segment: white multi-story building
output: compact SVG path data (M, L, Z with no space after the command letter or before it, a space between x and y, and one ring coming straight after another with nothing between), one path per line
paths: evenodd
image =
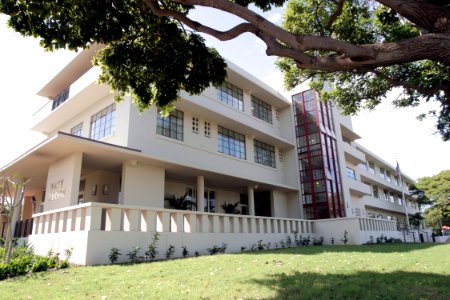
M354 142L358 137L352 130L349 118L340 117L334 107L319 102L315 91L306 91L292 97L294 105L274 90L228 61L228 80L219 88L208 87L201 95L180 94L174 111L167 117L162 117L155 106L140 114L129 97L116 104L109 87L95 83L99 71L90 65L96 46L80 54L37 93L52 100L37 116L33 129L47 135L47 139L0 170L4 174L31 180L26 184L21 215L22 220L33 218L33 224L26 223L19 231L32 232L28 238L38 252L46 253L52 246L57 253L74 246L73 262L80 264L107 263L107 251L117 246L125 251L135 246L146 247L155 231L161 234L160 249L173 245L203 252L213 245L227 244L232 252L262 241L274 244L296 234L324 239L327 243L331 237L339 238L345 230L350 232L349 241L356 244L366 242L370 235L382 234L397 237L397 219L401 218L400 188L393 175L393 168ZM382 169L384 178L370 173L376 164L378 175Z

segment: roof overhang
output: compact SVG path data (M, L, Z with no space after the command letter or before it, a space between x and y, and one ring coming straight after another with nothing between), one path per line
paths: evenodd
M104 46L100 44L93 44L88 49L84 50L78 55L68 64L49 82L37 93L37 95L45 97L52 99L58 95L62 91L89 70L92 66L92 58L95 52Z
M343 124L342 123L340 124L341 130L342 135L351 140L352 141L356 140L361 138L361 136L360 136L354 132L351 128L349 128Z

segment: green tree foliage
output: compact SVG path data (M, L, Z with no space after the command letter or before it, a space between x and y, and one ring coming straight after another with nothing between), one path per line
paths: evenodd
M450 170L445 170L433 176L420 178L417 181L417 187L425 192L428 198L433 202L433 206L432 206L425 211L425 219L428 225L434 227L438 227L441 225L450 225Z
M322 99L335 101L345 114L355 115L361 108L374 109L389 92L398 87L403 88L403 93L392 103L398 107L418 106L423 98L427 101L433 100L440 102L441 110L427 112L437 119L436 127L444 140L450 139L450 64L435 57L407 60L400 59L393 49L406 52L425 51L425 46L421 51L407 42L418 41L427 30L402 16L396 8L378 4L392 1L337 1L293 0L288 3L283 24L283 28L298 35L308 35L333 39L364 47L368 45L378 45L380 52L376 55L379 59L353 59L344 53L340 53L335 49L311 50L304 52L311 57L327 59L340 58L341 66L327 66L324 61L322 68L303 68L302 63L295 59L283 57L278 59L277 64L284 74L286 87L291 88L308 79L314 79L310 86L320 91ZM449 3L440 2L443 11L449 11ZM325 83L331 83L334 89L325 91L323 88ZM421 114L418 118L423 119L427 114ZM448 38L448 27L445 34ZM391 52L387 47L393 47ZM386 59L381 59L384 54Z
M164 17L156 17L143 7L142 1L137 0L101 1L82 0L78 1L1 1L0 12L10 15L9 25L17 31L27 36L41 37L41 46L49 50L64 48L75 50L88 47L95 42L106 45L96 56L94 62L101 67L100 81L109 84L117 93L116 99L121 100L125 94L131 94L134 102L140 110L144 110L154 103L161 107L169 107L177 98L177 94L181 89L193 94L198 94L211 84L218 85L222 83L226 75L225 69L226 65L216 50L206 47L203 38L197 34L185 31L176 20ZM170 8L182 14L186 14L190 7L171 3Z
M427 113L437 118L436 127L445 141L450 138L450 3L446 0L240 0L92 0L66 1L0 0L0 12L11 16L8 24L23 35L40 37L42 46L50 50L61 48L75 49L88 47L92 43L102 43L106 46L96 57L95 63L102 68L101 81L110 84L118 93L116 98L121 99L124 94L131 94L137 106L142 110L154 102L161 107L170 108L181 89L195 95L211 84L217 85L224 81L226 64L214 49L206 47L203 40L197 33L205 33L223 41L233 39L244 33L254 34L267 45L266 54L280 57L277 63L284 74L286 87L292 87L307 79L313 79L312 87L320 90L323 100L335 100L346 114L356 114L360 108L374 108L388 92L398 87L404 91L393 103L400 107L417 106L421 99L439 102L441 109ZM190 19L188 12L197 5L213 8L239 17L242 22L224 32ZM265 11L287 4L282 27L277 26L252 10L253 5ZM327 91L322 89L327 81L335 88Z

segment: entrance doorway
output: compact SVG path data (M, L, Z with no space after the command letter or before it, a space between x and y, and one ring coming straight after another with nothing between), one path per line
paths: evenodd
M256 192L254 195L255 203L255 215L258 216L262 216L271 217L271 198L270 191L264 191L260 192Z

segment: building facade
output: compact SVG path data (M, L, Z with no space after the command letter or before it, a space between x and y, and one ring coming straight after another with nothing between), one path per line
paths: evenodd
M136 246L146 248L155 232L161 234L160 249L172 246L203 252L213 245L228 244L230 251L239 251L243 247L250 247L260 241L276 244L288 237L294 240L296 234L312 239L321 237L326 243L348 231L350 243L359 244L367 242L372 235L398 236L397 223L402 217L402 203L399 199L400 187L393 176L393 167L356 143L359 136L353 132L349 118L340 116L335 106L320 102L316 92L307 89L295 94L292 102L240 68L228 62L226 82L219 88L210 87L199 95L179 94L175 110L164 118L154 106L140 114L128 96L116 103L109 87L95 83L100 71L90 64L97 46L81 53L37 93L52 100L37 115L33 129L47 135L45 140L0 170L4 174L27 179L20 218L27 221L28 241L33 244L37 252L46 253L51 248L60 253L73 246L73 262L81 265L107 263L107 251L114 247L126 250ZM413 181L404 176L404 185ZM417 212L410 204L408 213Z

